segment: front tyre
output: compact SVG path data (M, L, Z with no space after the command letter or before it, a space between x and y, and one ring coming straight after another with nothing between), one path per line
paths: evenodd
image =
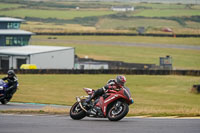
M117 108L115 104L109 109L108 114L107 116L110 121L116 121L120 120L126 116L129 110L129 107L127 103L124 102L118 107Z
M86 116L86 112L83 110L82 109L80 106L78 102L77 102L71 107L70 112L70 117L75 120L79 120L85 117Z
M10 100L4 99L0 102L4 105L7 104L9 101Z

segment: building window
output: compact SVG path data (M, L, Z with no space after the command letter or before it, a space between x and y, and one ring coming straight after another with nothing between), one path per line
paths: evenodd
M9 36L11 37L6 37L6 46L23 46L28 45L29 39L29 37L27 36L16 36L18 37L14 36L16 37Z
M10 23L8 23L7 28L10 29L19 29L20 27L20 23L14 22Z
M14 37L6 37L6 46L11 46L13 43L12 44L13 38Z

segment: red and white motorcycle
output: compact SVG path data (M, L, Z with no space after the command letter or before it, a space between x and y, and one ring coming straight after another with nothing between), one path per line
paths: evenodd
M103 118L107 118L111 121L116 121L120 120L126 116L129 110L129 105L133 103L133 99L131 97L129 89L127 88L122 87L121 89L117 90L109 90L103 95L95 99L88 105L85 101L86 98L91 97L91 96L94 92L94 90L89 88L83 88L86 92L89 95L87 96L76 97L77 102L72 106L70 110L70 114L71 118L75 120L79 120L87 116L90 117Z

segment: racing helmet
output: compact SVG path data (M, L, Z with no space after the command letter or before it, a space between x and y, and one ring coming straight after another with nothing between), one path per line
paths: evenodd
M9 70L7 73L9 78L11 78L15 76L15 72L13 70Z
M124 85L126 82L126 77L121 75L120 75L116 77L116 83L119 85L125 86Z

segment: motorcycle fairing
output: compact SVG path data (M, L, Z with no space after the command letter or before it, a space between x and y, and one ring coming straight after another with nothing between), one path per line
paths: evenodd
M111 90L106 94L109 95L105 100L102 95L101 98L100 96L98 103L94 106L97 106L101 108L105 118L107 114L107 109L108 105L115 101L116 101L116 100L121 98L126 100L128 104L130 101L130 99L125 96L124 97L124 93L123 90L125 89L121 89L120 91Z

